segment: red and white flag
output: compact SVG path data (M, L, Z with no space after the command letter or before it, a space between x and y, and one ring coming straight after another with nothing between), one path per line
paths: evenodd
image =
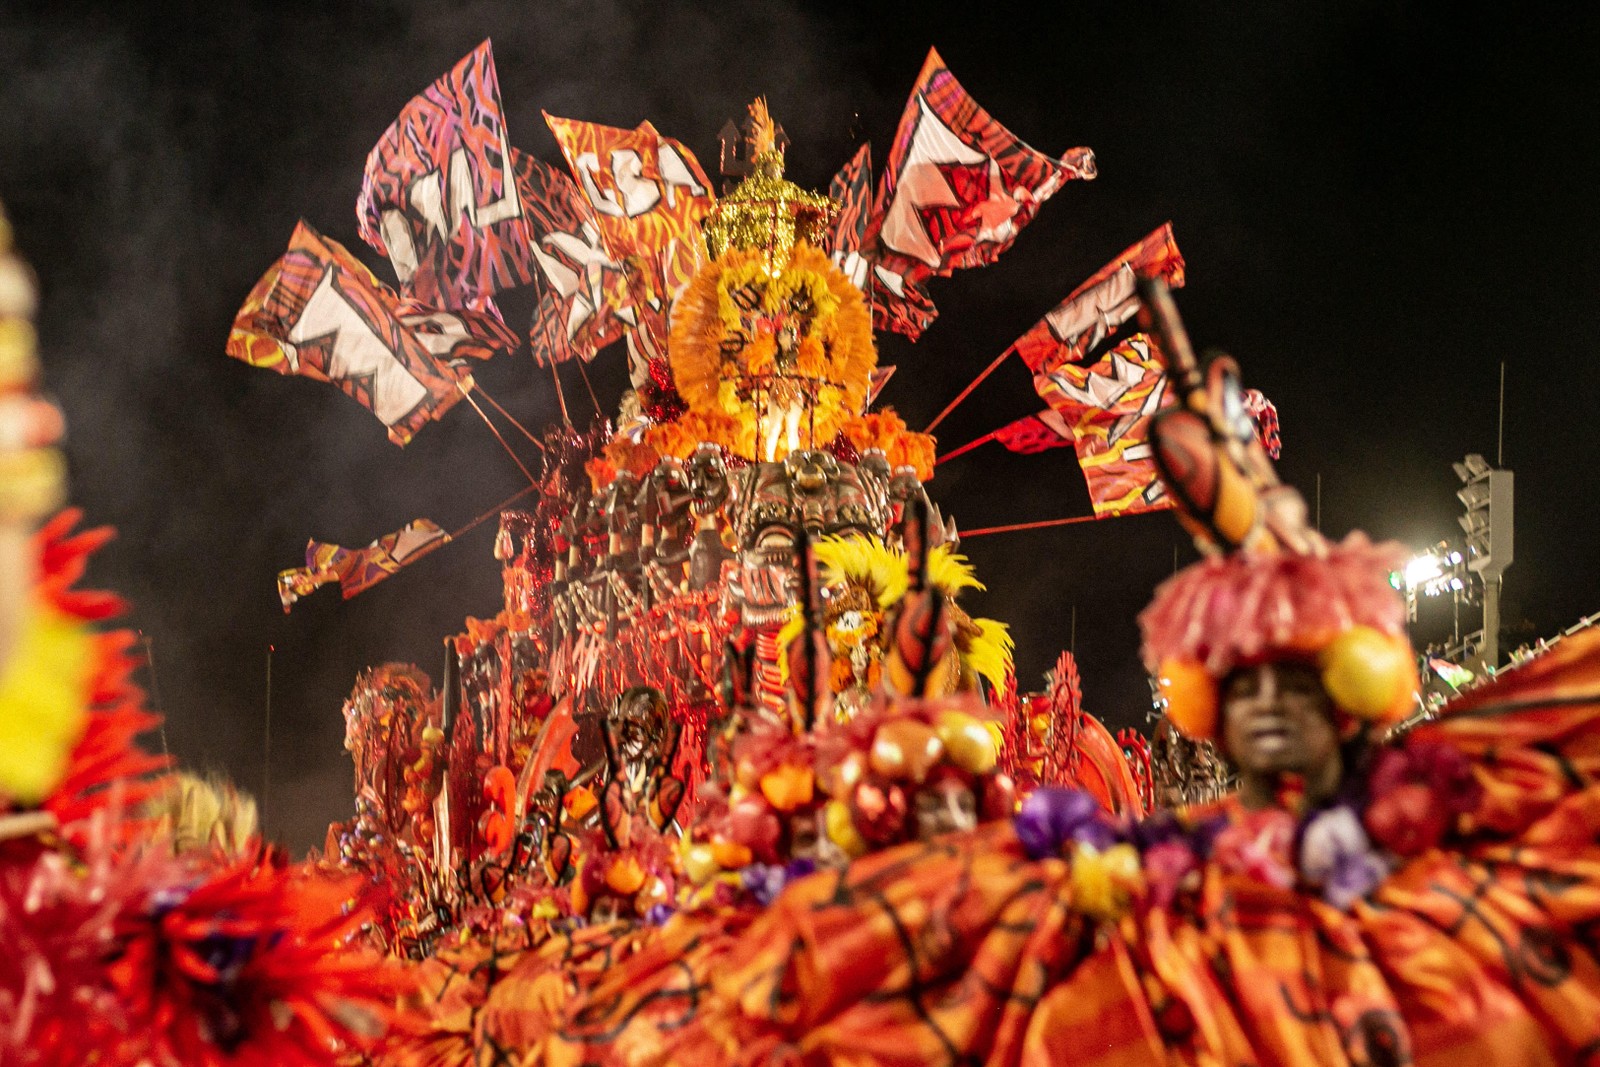
M1120 327L1134 317L1139 307L1135 281L1140 277L1164 279L1171 289L1184 285L1184 264L1169 221L1129 248L1093 275L1014 343L1011 350L1020 356L1035 374L1053 369L1064 363L1080 363L1092 348L1115 335Z
M1094 155L1088 148L1074 148L1058 159L1033 150L978 106L945 66L937 51L931 49L903 114L881 180L867 236L871 294L878 326L916 338L937 314L921 282L931 276L987 265L1008 248L1046 200L1070 179L1092 179L1096 173Z

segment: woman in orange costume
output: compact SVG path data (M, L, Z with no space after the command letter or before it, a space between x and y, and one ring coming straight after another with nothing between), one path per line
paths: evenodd
M1176 499L1218 554L1172 579L1142 618L1147 662L1162 675L1174 723L1191 735L1218 738L1241 778L1240 792L1216 807L1122 825L1102 817L1081 793L1039 791L1011 822L886 852L794 884L740 939L693 1019L668 1042L663 1061L709 1063L1132 1065L1137 1064L1558 1064L1600 1060L1600 637L1570 641L1457 700L1442 718L1389 742L1383 733L1414 704L1415 674L1402 634L1403 608L1386 583L1392 552L1356 536L1331 546L1303 525L1303 504L1244 448L1228 415L1238 386L1227 363L1203 389L1194 374L1179 393L1185 403L1154 434ZM1175 381L1193 366L1174 358ZM1167 334L1168 355L1187 347Z

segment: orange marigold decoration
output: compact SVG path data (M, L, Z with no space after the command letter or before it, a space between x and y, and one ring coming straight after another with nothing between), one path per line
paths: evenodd
M649 427L644 434L644 440L661 455L687 460L696 450L702 441L719 444L733 453L747 458L754 455L756 438L754 423L742 423L738 418L718 412L689 412L674 421Z
M641 479L649 475L658 463L662 454L648 439L637 441L620 433L607 444L601 456L586 462L585 470L596 493L607 488L620 472L626 471Z
M936 443L932 435L910 431L906 423L889 407L879 411L858 416L846 422L840 430L843 435L858 452L876 449L883 453L892 468L912 467L921 482L930 481L934 474Z

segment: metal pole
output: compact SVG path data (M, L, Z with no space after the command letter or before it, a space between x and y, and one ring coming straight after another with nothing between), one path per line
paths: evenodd
M270 805L271 738L272 684L272 664L275 647L269 643L266 660L265 708L263 735L263 779L261 803L261 824L264 829Z
M1503 360L1500 365L1500 379L1497 440L1497 453L1496 468L1503 468L1503 437L1506 369L1506 365Z
M147 671L150 683L150 695L153 706L159 716L159 733L163 756L170 758L170 752L165 725L167 717L167 711L160 694L152 637L140 631L140 637L145 648Z
M1486 578L1483 584L1483 641L1481 649L1481 656L1484 666L1492 670L1498 667L1498 633L1500 626L1499 596L1500 592L1500 578Z

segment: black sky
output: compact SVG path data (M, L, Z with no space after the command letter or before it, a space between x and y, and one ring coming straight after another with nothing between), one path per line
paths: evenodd
M171 749L261 789L267 647L273 644L270 829L302 848L351 805L338 707L362 665L408 659L437 672L441 636L497 608L498 577L486 528L349 604L327 591L282 616L272 582L311 536L356 545L423 515L452 528L518 488L517 471L465 407L396 450L373 418L330 387L255 371L222 355L231 314L302 218L358 250L353 209L365 154L403 104L486 36L493 38L512 143L556 161L540 111L627 126L648 118L714 167L716 130L762 92L791 137L789 176L819 188L865 136L881 160L925 50L935 44L976 100L1041 151L1093 146L1102 177L1062 189L998 265L932 284L942 317L919 345L881 338L882 361L902 368L884 398L920 427L984 364L1104 261L1170 217L1190 268L1180 304L1197 343L1228 348L1282 412L1285 475L1312 497L1320 473L1322 527L1334 534L1356 527L1419 546L1455 532L1452 460L1471 450L1494 457L1499 363L1506 361L1505 462L1518 473L1517 561L1506 578L1507 614L1545 635L1600 607L1596 418L1599 349L1600 21L1592 5L1233 3L868 4L547 2L246 4L217 0L176 10L155 5L9 4L0 8L0 196L41 279L47 380L69 414L75 501L123 532L93 572L137 601L134 623L153 638ZM1012 621L1024 680L1035 680L1075 634L1090 709L1117 726L1141 721L1148 695L1137 665L1134 614L1187 548L1170 516L1157 515L967 542L989 591L973 608ZM990 445L940 469L931 492L966 528L1089 512L1071 453L1015 458ZM1038 408L1022 370L1008 367L940 428L949 447ZM555 417L549 381L523 356L487 366L479 379L525 422ZM595 385L608 404L622 389L621 358L610 352L595 363Z

